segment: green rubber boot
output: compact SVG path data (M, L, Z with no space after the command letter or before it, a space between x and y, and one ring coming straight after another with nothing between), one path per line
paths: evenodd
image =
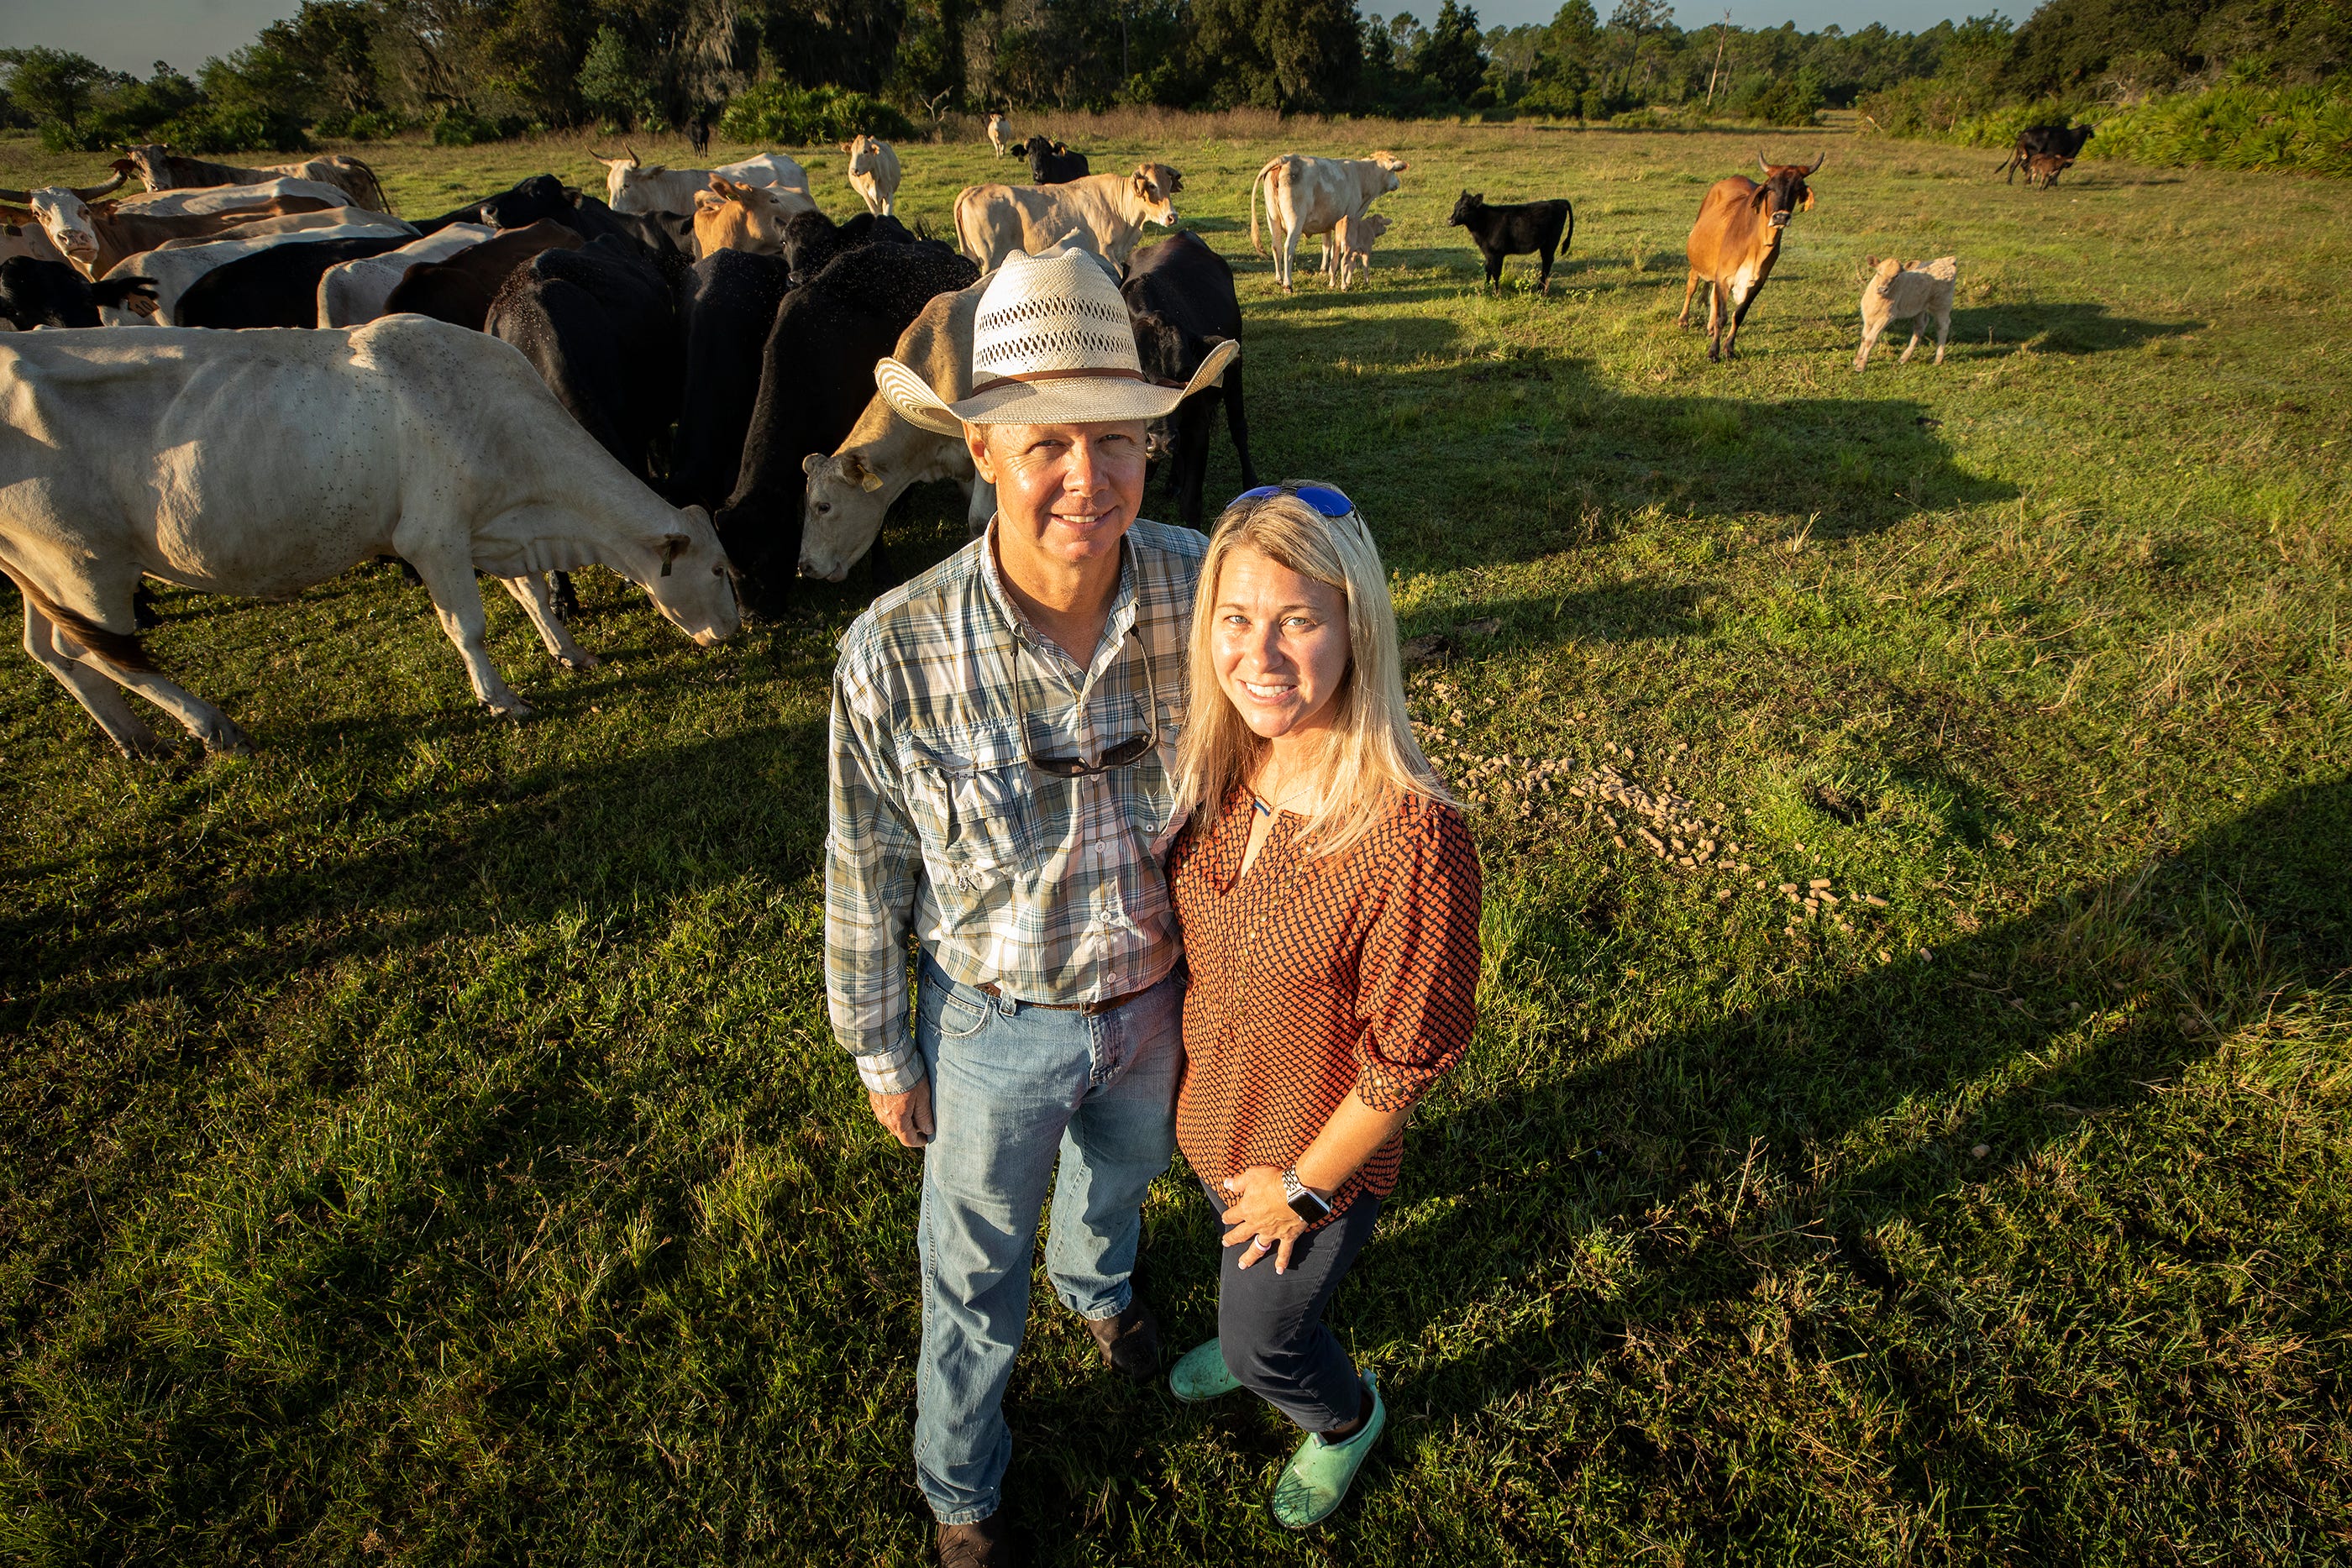
M1339 1507L1365 1458L1385 1426L1385 1406L1380 1396L1375 1374L1369 1368L1362 1372L1363 1385L1372 1394L1372 1410L1360 1429L1349 1438L1336 1444L1327 1443L1320 1435L1309 1435L1278 1477L1271 1508L1277 1521L1291 1530L1305 1529L1320 1522Z
M1181 1401L1194 1404L1213 1399L1242 1386L1225 1365L1219 1340L1213 1339L1186 1353L1171 1371L1169 1382L1172 1393Z

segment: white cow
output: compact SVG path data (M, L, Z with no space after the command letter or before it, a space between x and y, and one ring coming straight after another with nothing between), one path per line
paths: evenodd
M16 256L66 263L69 260L37 223L22 225L11 223L0 225L0 260Z
M129 256L104 274L108 280L143 276L155 283L156 308L152 325L174 326L177 302L189 287L215 267L280 244L413 235L414 231L400 221L377 215L370 222L316 228L291 233L267 233L250 238L231 237L182 247L167 246ZM100 317L110 325L137 325L146 319L118 308L105 308Z
M397 555L418 571L481 699L499 715L527 714L488 656L477 569L504 579L557 657L585 662L532 585L538 573L602 563L646 590L661 612L700 646L731 636L740 618L728 565L706 512L665 504L572 421L516 349L460 327L404 313L353 329L246 332L88 330L15 334L0 346L0 569L23 593L27 653L69 690L125 755L152 756L164 748L116 688L128 688L172 715L212 751L245 749L246 739L226 716L163 675L136 637L132 597L143 575L205 591L284 599L381 554Z
M1864 287L1860 305L1864 331L1853 365L1856 372L1864 369L1873 347L1890 325L1909 321L1913 328L1910 340L1898 360L1906 364L1917 348L1926 326L1932 320L1937 329L1935 364L1944 362L1957 274L1957 256L1948 256L1929 261L1904 264L1895 257L1866 257L1874 273Z
M964 189L953 206L957 237L964 254L990 272L1015 251L1036 253L1064 239L1074 227L1086 232L1086 246L1122 273L1146 223L1174 228L1180 218L1171 199L1181 186L1181 175L1166 164L1144 163L1129 174L1098 173L1059 184L1020 186L985 184Z
M115 198L114 206L121 214L151 216L202 214L240 211L266 204L275 197L310 197L325 202L330 207L352 205L352 198L338 186L303 178L279 178L266 183L155 191Z
M617 213L638 214L660 213L692 214L696 193L709 189L712 174L722 176L737 183L770 187L809 194L808 174L797 162L782 153L771 153L713 169L670 169L663 165L644 165L630 146L627 159L613 159L591 153L608 169L607 204Z
M1004 113L992 111L987 117L986 129L987 136L998 158L1005 157L1011 150L1011 139L1009 123Z
M489 225L456 223L390 253L336 265L321 275L317 299L318 326L339 328L362 325L383 315L386 299L411 266L447 260L457 253L494 235L498 231Z
M1398 189L1408 162L1384 152L1376 152L1370 160L1336 160L1289 155L1277 156L1264 165L1254 179L1249 207L1253 250L1265 256L1258 235L1258 199L1262 189L1274 240L1276 276L1286 294L1292 291L1295 250L1302 237L1328 233L1341 217L1362 214L1372 199Z
M890 144L862 133L850 143L840 144L848 156L847 182L866 204L869 212L878 215L894 215L895 194L901 178L898 156Z
M800 569L804 576L838 582L873 546L890 506L913 484L928 480L954 479L968 491L968 519L977 531L995 509L995 487L978 479L969 451L961 438L937 434L910 423L877 392L835 454L811 453L803 459L804 496ZM974 326L979 298L990 281L986 278L961 291L934 297L900 336L892 357L912 368L950 402L969 395Z

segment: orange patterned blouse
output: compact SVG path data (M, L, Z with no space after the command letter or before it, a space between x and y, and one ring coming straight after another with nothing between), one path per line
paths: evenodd
M1169 877L1191 974L1182 1025L1187 1061L1177 1109L1177 1141L1198 1175L1213 1185L1252 1165L1288 1168L1304 1154L1352 1088L1375 1111L1408 1107L1463 1056L1473 1032L1479 967L1480 865L1462 817L1450 808L1410 798L1338 862L1305 859L1296 835L1304 819L1281 812L1246 877L1238 874L1256 810L1249 791L1237 789L1216 818L1182 833L1170 858ZM1336 1216L1362 1190L1385 1197L1398 1178L1402 1134L1386 1142L1333 1197Z

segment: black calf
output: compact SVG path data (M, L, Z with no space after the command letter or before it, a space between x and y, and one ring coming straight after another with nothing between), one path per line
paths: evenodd
M1034 135L1021 148L1030 165L1034 184L1066 183L1090 173L1088 159L1084 153L1073 152L1064 144Z
M22 331L40 327L76 328L100 326L98 311L100 306L121 307L134 298L153 301L154 285L144 277L127 277L93 283L66 263L17 256L0 262L0 315Z
M1517 254L1541 255L1541 288L1547 294L1555 252L1565 252L1572 242L1574 217L1570 203L1563 198L1520 204L1487 204L1482 196L1464 191L1448 221L1451 225L1466 227L1485 261L1486 284L1498 285L1506 256Z

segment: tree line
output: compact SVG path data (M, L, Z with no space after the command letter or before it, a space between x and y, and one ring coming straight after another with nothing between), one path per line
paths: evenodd
M366 139L423 127L449 143L579 125L650 132L715 119L732 138L803 143L867 128L896 135L950 112L1040 107L1078 110L1129 104L1407 117L1536 115L1591 120L1697 114L1805 124L1825 108L1860 105L1884 130L1935 133L2006 105L2171 90L2221 69L2332 74L2345 54L2347 0L2049 0L2021 27L1996 14L1916 32L1678 26L1671 0L1614 0L1605 19L1591 0L1567 0L1549 24L1482 29L1473 5L1441 0L1434 14L1360 12L1354 0L304 0L298 13L189 75L160 61L144 79L50 47L0 49L0 121L36 126L58 149L162 139L194 151L302 147L307 138Z

